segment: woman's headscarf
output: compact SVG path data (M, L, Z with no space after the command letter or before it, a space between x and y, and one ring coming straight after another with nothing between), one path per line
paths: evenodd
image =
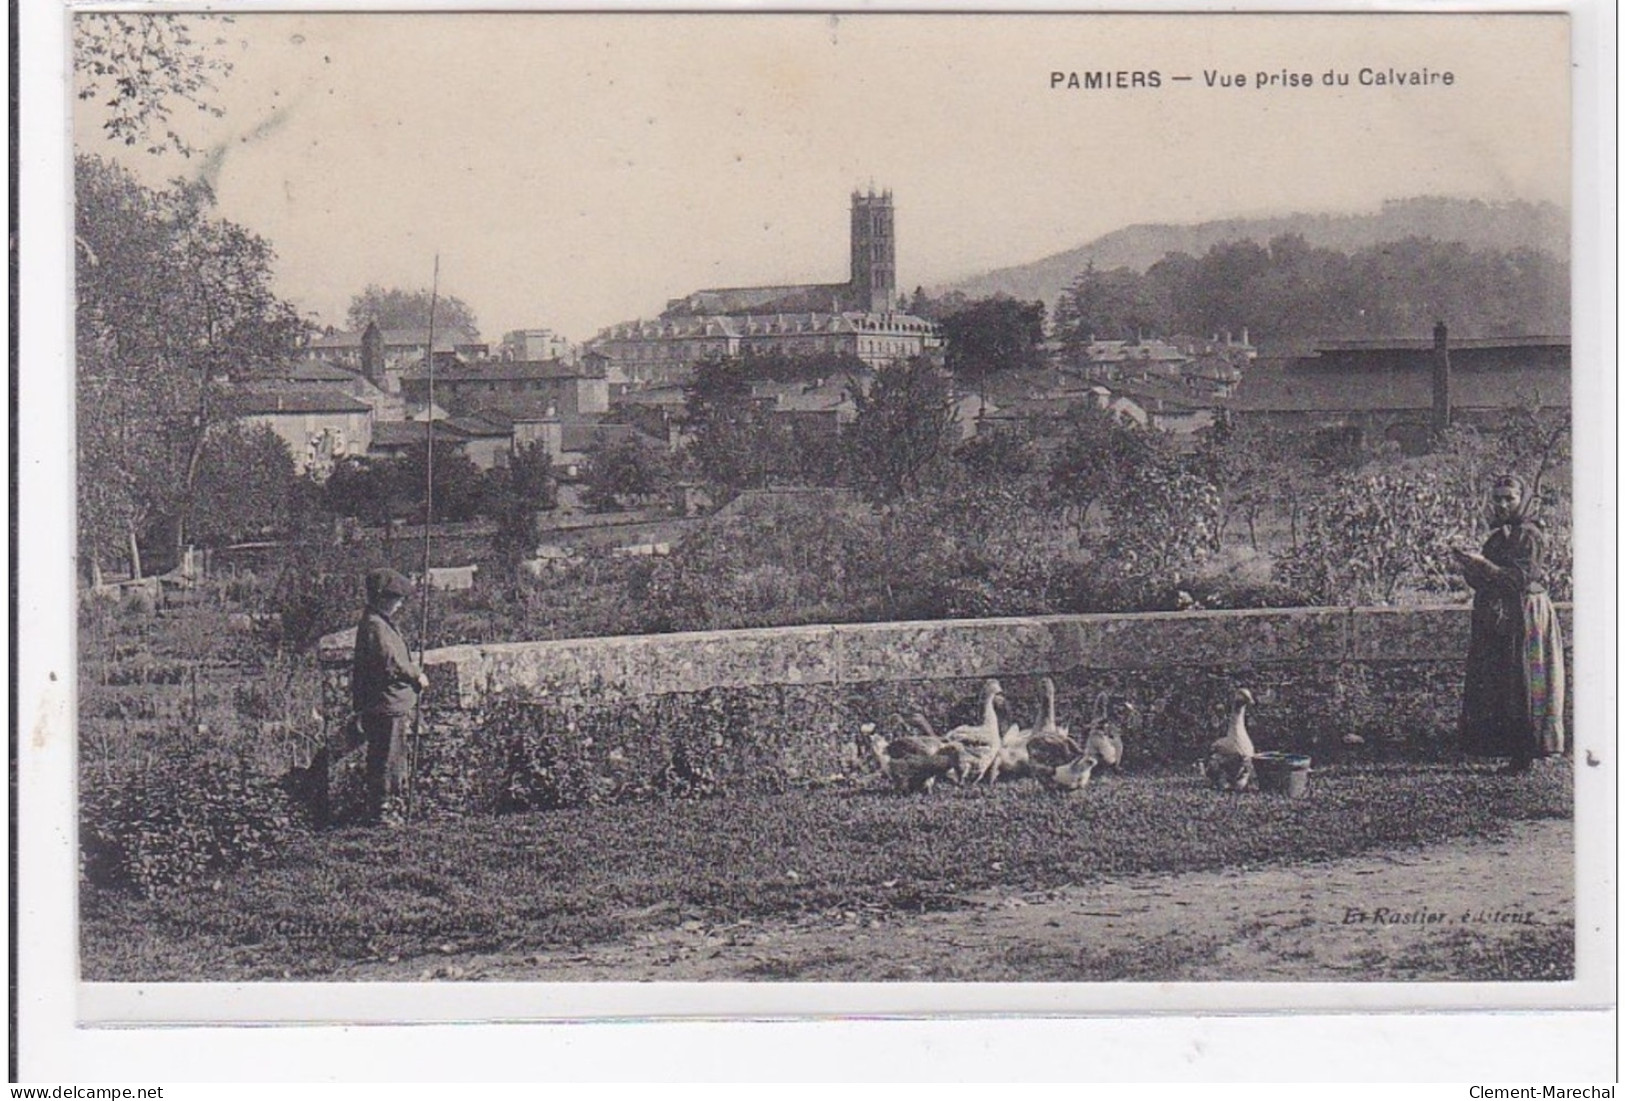
M1517 490L1519 495L1519 503L1501 526L1513 527L1530 520L1534 502L1522 477L1513 472L1505 472L1496 476L1492 484L1492 490L1510 488Z

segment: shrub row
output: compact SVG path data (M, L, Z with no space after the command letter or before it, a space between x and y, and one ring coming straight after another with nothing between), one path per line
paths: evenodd
M155 763L152 767L106 779L86 775L80 792L81 872L90 883L153 897L170 888L200 881L243 864L273 859L294 836L306 829L284 789L252 771L244 764L184 755Z

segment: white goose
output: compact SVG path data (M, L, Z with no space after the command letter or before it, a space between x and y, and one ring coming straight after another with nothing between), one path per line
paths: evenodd
M1078 790L1088 784L1094 770L1101 761L1091 753L1084 753L1071 762L1054 768L1037 770L1038 777L1048 785L1068 791Z
M1242 791L1251 785L1254 775L1253 759L1255 750L1245 724L1245 709L1255 701L1252 692L1242 687L1234 694L1225 735L1212 744L1210 754L1203 767L1204 774L1216 789Z
M998 680L990 678L983 682L981 693L983 719L981 723L961 726L951 729L944 737L945 741L957 747L960 755L958 774L961 781L976 782L995 774L1002 741L1002 733L998 710L1004 702L1002 688Z

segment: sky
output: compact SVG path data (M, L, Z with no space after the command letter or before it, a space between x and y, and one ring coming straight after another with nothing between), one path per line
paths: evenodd
M889 187L896 199L898 286L933 285L1054 254L1130 224L1300 212L1362 212L1416 194L1569 203L1568 20L1555 15L1171 15L364 13L236 13L222 49L233 65L212 96L223 117L187 112L180 123L200 154L155 156L107 140L94 102L75 106L75 147L119 159L150 184L202 173L214 182L220 214L265 236L277 250L277 289L319 323L342 325L350 297L369 284L428 288L438 255L440 288L472 306L488 341L513 328L551 328L578 342L616 322L656 316L668 300L704 287L846 281L850 192ZM1360 70L1451 73L1450 85L1360 84ZM1125 88L1072 88L1053 74L1124 73ZM1257 85L1257 74L1309 74L1313 86ZM1245 76L1243 86L1208 85L1218 74ZM1158 74L1158 87L1133 86L1135 72ZM1349 76L1348 85L1320 83L1328 69Z

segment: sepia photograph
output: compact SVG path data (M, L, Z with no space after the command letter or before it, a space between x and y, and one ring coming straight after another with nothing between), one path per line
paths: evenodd
M692 1010L1081 1011L1607 1005L1615 945L1577 931L1582 913L1612 918L1613 696L1588 668L1575 532L1587 488L1576 464L1575 378L1614 367L1576 355L1570 16L1560 11L1403 14L264 11L69 11L72 439L74 928L82 1021L365 1018L382 988L411 991L382 1017L500 1016L541 990L549 1018ZM1577 804L1606 829L1577 839ZM289 992L324 983L321 1009Z

